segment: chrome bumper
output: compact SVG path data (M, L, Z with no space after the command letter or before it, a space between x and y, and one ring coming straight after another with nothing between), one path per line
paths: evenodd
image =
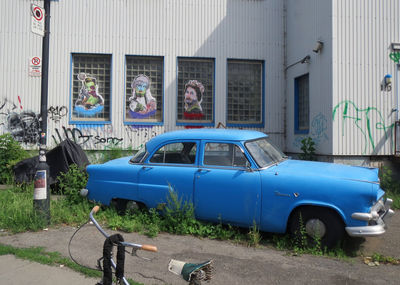
M368 226L354 227L345 227L346 231L350 236L355 237L369 237L378 236L384 234L386 230L386 222L394 215L394 211L390 207L394 201L388 198L386 200L380 199L371 209L370 213L353 213L351 218L355 219L369 222Z

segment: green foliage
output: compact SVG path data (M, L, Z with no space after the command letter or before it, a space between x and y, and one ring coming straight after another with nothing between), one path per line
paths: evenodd
M164 217L162 227L164 231L170 232L176 234L192 234L198 231L199 226L198 222L195 218L194 213L194 209L193 205L186 202L182 203L182 198L183 197L179 198L176 192L171 188L170 188L166 206L163 211L164 213Z
M62 265L67 267L73 270L81 273L89 277L101 278L102 272L100 271L83 267L75 263L68 258L63 257L60 253L56 252L46 252L43 248L39 247L23 248L18 248L7 245L0 244L0 255L12 254L19 258L36 262L47 265L56 266Z
M257 247L260 245L261 237L259 230L255 221L253 223L252 229L251 227L247 235L248 239L248 242L250 246Z
M117 144L110 143L110 144L105 147L105 150L100 153L100 157L97 159L96 163L104 163L108 161L122 157L127 155L127 153L132 154L132 148L124 149Z
M302 143L301 150L304 152L300 154L299 157L302 160L316 160L315 155L315 144L311 137L308 137L301 140L301 145Z
M24 159L29 157L28 152L24 150L18 142L14 140L10 134L4 134L0 136L0 184L12 184L14 180L12 168L15 164Z
M61 193L65 195L67 199L70 203L75 204L80 203L84 198L80 194L80 190L86 187L87 182L88 178L88 175L85 170L79 167L75 164L71 164L67 173L62 173L57 177L58 187Z
M395 209L400 209L400 182L395 180L393 176L392 170L388 167L383 165L380 169L379 173L380 183L381 188L386 191L386 196L392 199L393 199L393 206L391 206Z
M33 210L33 187L32 184L28 191L18 191L18 187L13 187L9 189L0 191L0 228L9 230L14 233L22 232L27 230L36 231L45 227L44 222Z
M376 262L374 261L385 264L400 265L400 259L395 258L390 256L385 256L381 254L376 253L372 256L371 260L372 259L371 261Z

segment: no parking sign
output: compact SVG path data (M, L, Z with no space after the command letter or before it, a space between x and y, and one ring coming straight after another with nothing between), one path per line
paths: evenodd
M41 7L34 4L31 4L31 8L32 20L31 28L32 32L37 34L41 36L44 36L45 24L45 12L44 8Z
M29 58L29 75L33 77L39 77L42 75L41 58L37 56L36 56Z

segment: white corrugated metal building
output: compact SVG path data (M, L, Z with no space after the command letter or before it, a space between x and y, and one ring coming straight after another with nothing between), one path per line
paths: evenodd
M309 136L315 141L317 154L332 158L348 158L359 161L375 155L386 157L395 155L395 123L398 118L398 62L400 54L393 43L400 43L400 4L398 0L377 1L373 0L151 0L58 0L51 2L47 143L49 149L65 138L73 139L85 149L105 150L114 142L123 147L136 149L151 137L166 131L191 127L216 127L221 124L229 128L247 128L260 130L269 134L276 143L289 153L299 153L302 139ZM0 68L1 72L0 107L0 134L9 132L29 148L36 148L39 135L37 120L40 110L42 38L31 29L40 27L43 1L29 0L0 0L3 11L0 28ZM384 77L393 79L391 85Z

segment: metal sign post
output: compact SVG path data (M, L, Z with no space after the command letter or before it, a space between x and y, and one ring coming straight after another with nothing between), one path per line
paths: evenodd
M42 48L42 69L41 92L41 132L39 144L39 165L38 165L34 180L34 198L33 202L36 213L43 218L47 225L50 224L50 194L48 181L49 173L49 167L46 161L47 126L48 78L49 54L50 17L50 0L44 0L44 10L39 10L45 14L44 16L45 26ZM37 16L41 16L38 13Z

